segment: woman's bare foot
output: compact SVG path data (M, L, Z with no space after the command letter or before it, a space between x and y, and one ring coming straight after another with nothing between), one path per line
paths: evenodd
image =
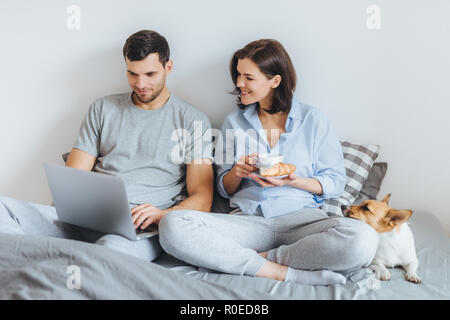
M259 252L261 253L257 253L264 258L268 257L267 256L267 252Z
M284 281L288 270L288 267L270 261L266 261L261 268L257 271L256 276L268 278L281 281Z

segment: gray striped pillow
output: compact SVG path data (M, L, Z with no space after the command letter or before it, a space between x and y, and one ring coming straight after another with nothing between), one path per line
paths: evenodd
M340 142L342 147L347 177L347 182L343 194L338 198L329 199L324 201L324 204L319 208L321 209L331 216L337 215L342 216L341 205L351 205L356 199L363 186L364 181L367 179L370 170L379 153L380 147L379 145L354 143L341 140Z

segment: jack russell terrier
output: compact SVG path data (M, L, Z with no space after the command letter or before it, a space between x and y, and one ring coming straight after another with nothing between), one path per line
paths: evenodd
M382 201L368 200L359 205L354 205L347 207L343 207L343 212L345 216L363 221L373 227L379 234L379 244L374 258L369 268L374 271L377 279L384 280L390 280L390 273L386 267L395 267L400 265L406 272L406 279L411 282L416 283L421 283L421 279L416 272L418 268L418 261L415 249L415 244L412 232L406 222L413 213L411 210L398 210L391 208L388 204L391 194L388 194Z

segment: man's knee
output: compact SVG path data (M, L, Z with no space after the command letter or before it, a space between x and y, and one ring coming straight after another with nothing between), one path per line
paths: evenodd
M11 198L5 197L0 197L0 232L9 233L23 233L21 223L17 216L10 210L10 206L15 200L17 203L17 200Z
M0 196L0 213L2 214L6 214L11 215L9 212L9 210L7 208L12 201L17 201L17 200L10 198L2 196Z
M161 220L158 227L159 233L159 240L160 244L165 251L170 254L176 256L176 252L182 247L186 244L186 238L190 233L188 229L196 224L196 218L197 212L192 210L175 210L166 214Z
M7 213L6 208L4 204L4 200L5 198L0 196L0 215L6 215Z
M180 227L186 219L186 214L189 213L189 210L175 210L166 214L160 221L158 227L159 233L161 237L161 235L164 237L178 232Z

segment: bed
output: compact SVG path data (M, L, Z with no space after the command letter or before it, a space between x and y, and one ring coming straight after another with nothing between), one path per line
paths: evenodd
M180 261L165 253L151 263L120 252L94 244L73 240L26 235L12 235L0 233L0 299L120 299L241 300L338 299L450 299L450 240L446 232L435 216L429 212L415 211L408 223L414 235L419 263L418 273L422 280L422 284L414 284L405 280L403 269L397 268L391 271L391 281L378 281L370 270L363 268L349 275L346 285L326 286L309 286L283 282L262 278L225 274L199 268ZM364 152L371 155L370 163L366 163L367 173L359 178L362 185L350 201L354 203L360 203L367 199L376 199L387 168L387 162L375 162L378 150L374 153L360 145L353 145L354 149L349 145L343 145L348 179L358 179L358 175L351 176L356 172L360 172L362 155L355 157L356 152ZM226 200L214 193L213 212L227 212L231 210ZM359 170L350 170L357 161ZM333 211L333 202L329 210ZM356 159L352 165L351 159Z
M253 300L294 299L450 299L450 241L440 223L432 214L424 212L415 212L408 223L415 237L417 254L420 263L418 273L422 280L422 284L414 284L404 280L404 271L399 268L392 271L392 280L385 282L377 281L368 269L362 269L349 275L347 284L334 286L308 286L282 282L263 278L224 274L200 269L176 259L166 253L150 263L114 250L89 243L79 241L28 235L16 235L0 234L0 299L186 299L190 300L205 299L212 300L221 299L232 300L249 299Z

